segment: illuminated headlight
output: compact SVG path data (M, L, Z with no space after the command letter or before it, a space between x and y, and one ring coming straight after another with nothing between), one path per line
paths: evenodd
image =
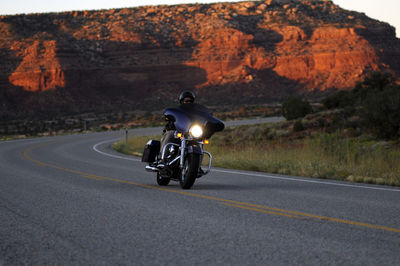
M203 133L203 132L202 128L198 125L195 125L191 127L189 131L190 135L195 138L199 138L202 137Z

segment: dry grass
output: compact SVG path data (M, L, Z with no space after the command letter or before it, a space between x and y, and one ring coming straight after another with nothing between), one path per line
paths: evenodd
M208 148L212 152L215 159L214 164L216 166L273 173L321 178L390 185L400 185L400 151L395 149L388 150L386 147L374 147L374 145L366 146L359 143L341 139L331 135L322 135L315 138L304 139L289 143L277 141L273 141L221 148L216 145Z

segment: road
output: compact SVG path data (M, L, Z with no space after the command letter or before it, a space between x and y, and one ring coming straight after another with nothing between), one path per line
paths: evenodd
M124 132L95 133L0 142L0 265L194 265L400 265L400 188L360 184L215 168L211 174L197 180L192 190L180 190L178 183L172 183L167 187L156 186L155 175L144 170L144 164L137 158L119 154L110 148L111 142L124 137ZM131 135L150 135L160 133L160 128L130 130Z

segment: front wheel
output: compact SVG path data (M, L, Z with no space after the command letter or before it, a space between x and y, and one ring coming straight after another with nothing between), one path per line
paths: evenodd
M170 182L170 178L164 177L161 176L160 173L157 173L157 184L161 186L167 186L169 183Z
M181 188L186 189L190 189L193 185L198 175L198 171L200 166L201 156L202 155L191 153L189 153L185 161L184 167L181 172L180 184Z

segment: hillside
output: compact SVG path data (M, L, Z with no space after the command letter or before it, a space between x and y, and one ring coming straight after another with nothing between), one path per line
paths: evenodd
M201 101L211 104L237 104L266 103L280 100L294 93L315 96L330 90L350 89L371 70L386 70L400 77L400 40L395 37L395 29L388 24L371 19L364 14L344 10L329 1L266 0L249 2L163 6L151 6L134 8L9 16L0 16L0 112L2 121L36 117L48 118L84 112L103 112L140 109L144 110L159 109L172 103L182 89L194 89Z

